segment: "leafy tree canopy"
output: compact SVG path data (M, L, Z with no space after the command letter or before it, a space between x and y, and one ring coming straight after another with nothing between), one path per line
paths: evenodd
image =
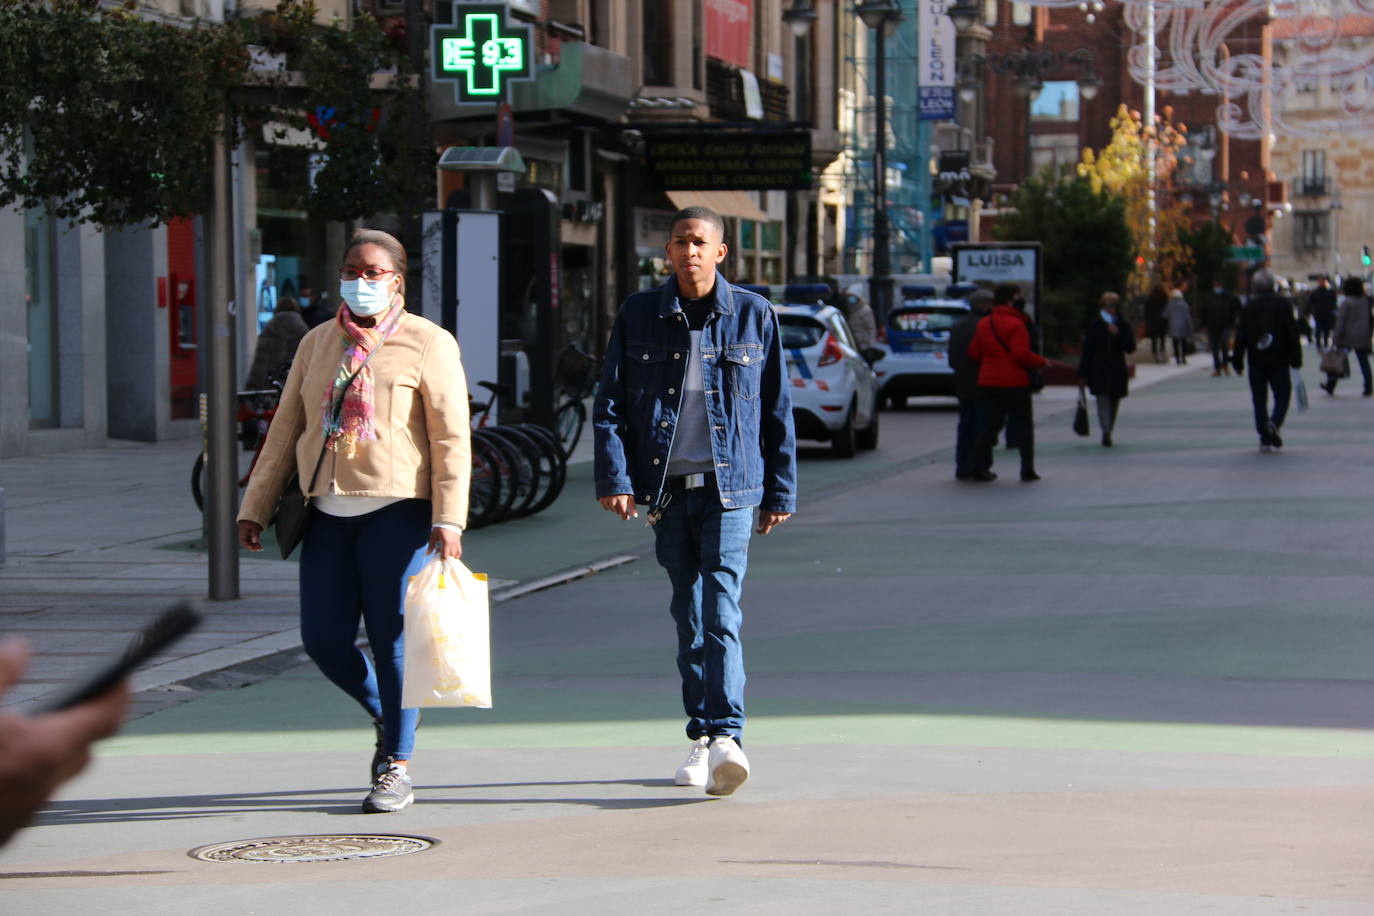
M1043 295L1040 304L1040 323L1048 350L1058 353L1064 345L1076 344L1103 291L1121 292L1131 271L1132 237L1126 223L1126 207L1121 197L1105 188L1098 193L1085 178L1059 178L1047 175L1024 180L1011 200L1016 212L999 216L994 233L998 239L1041 242Z
M369 87L374 72L394 68L404 77L409 60L368 16L356 20L353 28L314 25L316 9L311 0L283 0L274 12L230 22L170 24L137 17L132 2L117 10L102 9L95 0L0 0L0 78L7 91L0 95L0 206L48 206L60 218L111 226L157 223L206 211L211 193L210 149L223 130L226 111L233 139L268 122L315 131L324 157L313 186L302 181L295 204L329 219L348 219L394 208L425 181L428 163L419 162L403 138L421 98L409 79L398 79L396 89L381 97ZM292 84L284 71L268 76L250 69L250 48L285 54L288 70L304 73L305 85Z

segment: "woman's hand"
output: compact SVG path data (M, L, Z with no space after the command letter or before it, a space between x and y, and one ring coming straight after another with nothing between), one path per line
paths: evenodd
M429 551L437 554L441 557L449 557L460 560L462 554L461 533L455 530L436 526L432 529L428 547Z
M263 549L261 541L262 526L254 521L245 521L238 522L239 538L239 545L253 552L258 552Z

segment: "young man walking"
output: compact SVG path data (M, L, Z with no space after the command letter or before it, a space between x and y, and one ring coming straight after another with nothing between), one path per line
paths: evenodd
M637 504L644 504L656 538L656 554L672 585L670 611L676 624L679 668L691 752L674 777L677 785L704 786L708 795L731 795L749 776L749 764L742 747L745 677L740 632L742 614L739 603L751 531L766 535L795 511L795 439L785 363L776 319L766 298L728 284L716 271L726 254L723 219L705 207L688 207L675 214L666 250L674 273L662 287L634 294L624 302L612 329L594 412L596 494L602 506L623 520L638 518Z

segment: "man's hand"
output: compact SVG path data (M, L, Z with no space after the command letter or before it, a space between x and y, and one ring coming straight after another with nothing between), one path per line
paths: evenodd
M1106 325L1109 333L1115 336L1119 334L1119 328L1116 322L1108 322Z
M263 529L261 525L252 521L239 521L238 526L240 546L257 553L262 550L261 535Z
M632 495L624 494L618 494L599 498L599 502L605 510L615 513L623 520L629 520L638 516L637 509Z
M451 529L437 526L432 529L428 545L428 551L437 554L441 557L458 559L462 556L461 533Z
M63 712L31 717L16 713L0 712L0 845L29 822L59 785L83 769L89 758L89 748L92 743L115 732L123 720L128 702L128 687L122 684L99 697ZM22 641L9 641L0 646L0 694L18 680L28 666L29 650Z
M791 513L766 511L760 510L757 515L756 526L756 532L761 535L765 535L769 533L778 525L790 518Z

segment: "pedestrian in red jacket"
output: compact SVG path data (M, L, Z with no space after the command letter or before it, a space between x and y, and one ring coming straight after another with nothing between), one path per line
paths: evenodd
M1045 367L1047 360L1032 351L1026 316L1011 305L1020 288L1012 284L1001 284L994 291L993 309L990 314L980 321L968 350L969 357L980 363L978 382L984 422L974 449L974 466L971 479L980 482L995 480L997 476L991 471L993 448L1003 425L1011 417L1020 432L1018 445L1021 459L1021 479L1028 482L1041 479L1034 468L1034 436L1031 397L1032 392L1030 371Z

